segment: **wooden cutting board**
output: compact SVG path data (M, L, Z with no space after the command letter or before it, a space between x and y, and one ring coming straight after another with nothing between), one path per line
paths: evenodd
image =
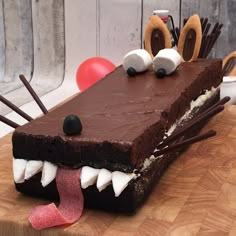
M36 235L47 236L57 235L61 236L82 235L171 235L179 236L192 235L202 236L217 235L236 235L236 106L228 106L223 113L219 114L210 121L205 130L213 129L217 131L217 136L199 143L193 145L172 164L163 176L146 203L134 216L126 216L85 209L82 218L73 225L65 227L59 227L41 231L35 231L29 224L27 219L29 210L35 206L48 203L47 201L27 197L15 191L13 182L12 171L11 135L6 136L0 140L0 236L11 236L15 235L20 236Z

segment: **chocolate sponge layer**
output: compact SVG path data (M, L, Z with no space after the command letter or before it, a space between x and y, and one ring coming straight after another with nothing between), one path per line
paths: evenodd
M222 80L221 69L221 60L201 60L191 63L182 63L179 67L176 72L162 80L156 78L155 74L152 67L146 72L133 77L128 77L125 71L120 67L90 88L55 110L21 127L17 128L13 135L13 154L15 158L31 160L45 160L60 165L70 167L80 167L85 165L89 165L98 168L102 167L112 170L131 171L135 168L139 168L145 159L150 156L155 147L163 138L165 132L178 118L182 116L189 107L190 102L199 96L205 90L209 90L213 87L218 87ZM63 133L62 127L64 118L71 113L79 116L82 122L83 128L81 135L72 136L68 136Z
M126 213L133 213L146 199L149 195L155 185L159 180L161 176L172 161L176 159L187 147L184 147L168 154L167 154L151 163L149 167L144 170L146 171L140 172L141 176L138 178L130 182L127 188L123 191L119 197L115 197L113 190L111 185L101 192L98 192L96 185L91 186L83 190L85 201L85 206L87 207L100 209L110 211ZM44 198L52 200L59 200L58 194L55 181L43 188L40 182L41 176L41 172L23 183L19 184L16 184L16 189L21 192L28 195L39 198ZM201 107L193 110L189 117L194 117L212 105L216 103L219 99L219 92L212 97ZM186 134L184 138L192 136L199 132L200 128L205 125L206 121L197 126ZM190 122L191 118L184 120L177 126L176 130Z

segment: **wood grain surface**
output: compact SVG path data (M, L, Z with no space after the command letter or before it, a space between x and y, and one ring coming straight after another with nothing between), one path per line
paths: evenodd
M13 185L12 170L11 135L6 136L0 140L0 236L6 236L36 235L47 236L57 235L61 236L82 235L159 235L163 236L168 235L182 236L189 235L203 236L220 235L236 235L236 106L227 106L224 112L213 118L205 128L205 130L214 129L217 131L217 136L208 140L193 145L173 163L165 173L145 204L135 215L129 216L107 213L99 211L85 209L81 219L73 225L65 227L59 227L38 232L33 229L29 224L27 219L29 211L32 207L48 202L43 200L33 199L16 192Z

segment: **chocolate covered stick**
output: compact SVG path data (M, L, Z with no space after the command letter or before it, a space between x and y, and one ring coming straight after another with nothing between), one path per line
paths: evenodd
M48 112L44 105L43 104L40 99L35 92L31 86L26 79L24 75L20 74L22 75L19 75L19 79L20 78L22 82L25 86L34 99L35 101L38 105L44 114L47 114Z
M182 136L187 132L198 125L200 123L207 120L220 112L224 110L224 106L220 105L221 106L214 107L213 109L209 110L205 113L203 113L198 116L194 119L187 125L185 126L177 132L171 135L165 139L164 140L164 141L155 148L160 149L161 149L166 146L173 141Z
M226 96L220 100L208 109L206 110L208 111L214 109L214 108L219 106L222 105L226 104L231 98L228 96Z
M33 120L33 118L31 117L23 111L8 100L2 96L0 94L0 101L2 102L7 106L23 117L25 119L29 121Z
M212 130L211 130L206 133L199 135L193 137L185 140L181 142L177 143L165 148L154 152L153 155L156 157L172 151L178 148L184 147L184 146L192 144L203 140L211 137L216 135L216 132Z
M211 36L207 46L206 49L205 53L205 57L207 57L212 49L218 38L221 33L221 29L223 26L223 24L216 23L210 35Z
M14 128L16 128L20 126L20 125L16 123L1 115L0 116L0 121Z

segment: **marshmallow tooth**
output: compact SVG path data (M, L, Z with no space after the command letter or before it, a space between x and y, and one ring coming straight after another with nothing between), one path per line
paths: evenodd
M28 161L24 159L17 159L13 158L13 175L15 183L23 183L24 181L25 172L26 166Z
M84 189L96 183L97 178L100 170L98 169L93 168L88 166L83 166L85 167L82 167L81 175L80 179L81 177L81 187Z
M144 49L137 49L132 51L131 51L124 56L123 61L123 66L124 70L128 72L129 71L131 67L135 72L142 72L147 70L148 68L152 63L152 59L150 54Z
M106 169L101 169L98 176L97 183L97 188L99 191L100 192L106 188L111 182L112 178L112 173Z
M41 171L43 166L43 162L41 161L32 160L28 161L28 162L26 166L25 175L25 179L27 180L33 176Z
M134 174L127 174L119 171L115 171L113 172L112 173L112 182L114 193L115 193L115 197L118 197L128 185L129 181L134 178Z
M157 72L161 69L164 69L166 74L167 75L168 75L175 71L176 69L180 64L182 60L182 58L181 56L175 49L171 48L166 48L161 50L160 50L153 60L153 67L156 72Z
M45 161L44 161L43 165L41 181L43 187L47 186L50 183L55 179L57 171L57 166L49 162Z

